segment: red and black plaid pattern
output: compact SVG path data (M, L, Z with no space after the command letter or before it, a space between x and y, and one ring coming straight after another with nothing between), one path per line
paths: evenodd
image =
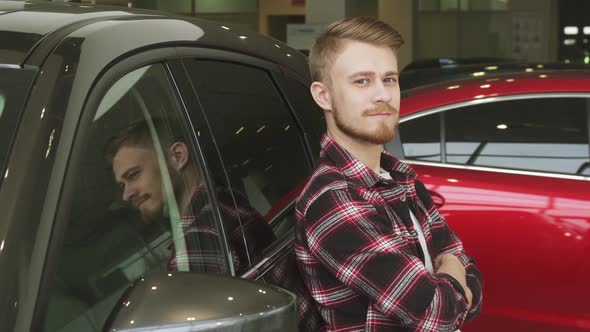
M482 277L473 260L465 254L462 243L436 209L430 196L411 168L385 152L381 156L381 167L389 172L393 180L384 180L331 139L323 136L321 160L297 202L296 211L298 222L296 229L296 258L304 280L323 317L325 331L452 331L460 327L464 321L479 313L481 306ZM409 213L410 209L420 221L432 259L443 253L451 253L459 257L467 272L467 282L473 294L473 305L468 313L464 291L458 282L448 274L427 272L423 254Z
M168 270L178 270L179 261L188 262L189 271L215 273L227 273L224 254L221 244L222 239L214 217L212 207L205 186L199 186L192 199L189 211L182 215L180 226L185 239L186 251L177 253L172 245L168 265ZM236 274L240 275L248 270L250 266L250 261L256 262L262 258L264 249L274 242L275 237L271 229L264 219L249 203L245 197L236 194L232 195L227 191L220 191L215 194L222 218L223 227L226 234L233 263ZM246 248L245 239L249 240ZM238 208L235 208L234 199Z

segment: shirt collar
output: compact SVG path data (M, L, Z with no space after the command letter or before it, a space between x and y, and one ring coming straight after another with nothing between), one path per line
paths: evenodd
M380 182L384 182L388 181L378 176L375 172L353 156L344 148L325 134L324 134L321 140L321 158L331 160L333 164L339 168L346 177L366 188L370 188ZM394 181L413 181L416 177L415 171L408 165L402 162L384 150L381 155L381 167L390 173Z

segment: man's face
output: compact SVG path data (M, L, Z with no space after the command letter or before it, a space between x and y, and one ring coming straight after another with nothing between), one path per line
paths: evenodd
M332 111L327 113L329 127L351 138L365 143L378 144L384 144L390 141L394 136L399 117L400 95L398 80L397 58L393 51L388 48L355 41L346 41L341 52L337 56L329 71L329 77L328 88L331 98Z
M151 148L144 147L122 146L116 154L113 160L113 171L117 182L123 192L123 199L129 202L136 208L140 210L143 221L150 224L163 216L164 200L160 169L155 151Z

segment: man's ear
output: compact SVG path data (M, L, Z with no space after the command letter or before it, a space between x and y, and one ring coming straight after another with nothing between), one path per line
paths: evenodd
M189 152L186 144L182 142L175 142L170 148L168 157L170 161L172 166L177 170L181 170L187 165L189 158Z
M328 88L325 84L321 82L316 81L311 84L310 89L312 96L317 104L324 110L332 110L332 99Z

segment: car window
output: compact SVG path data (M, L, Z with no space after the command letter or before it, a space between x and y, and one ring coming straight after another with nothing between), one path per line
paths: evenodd
M406 159L426 161L441 162L440 119L440 114L431 114L401 123L399 127L403 150L404 155Z
M101 331L105 320L123 291L140 276L153 271L194 271L212 273L229 273L230 269L218 221L213 213L211 193L204 180L200 160L196 152L192 132L183 119L180 105L162 64L155 64L132 71L115 82L102 99L90 125L80 128L89 128L83 137L83 149L76 149L81 155L73 156L74 168L79 176L75 181L75 194L71 202L65 204L70 207L69 219L63 238L63 243L52 279L45 323L45 331Z
M257 68L235 63L198 60L187 60L186 65L201 103L209 122L229 178L236 205L237 213L243 228L252 265L263 257L266 248L294 226L295 220L291 203L297 196L298 188L305 180L310 170L310 166L304 150L302 137L293 118L266 71ZM280 213L287 207L287 213Z
M568 174L579 174L583 171L581 167L589 161L588 132L588 113L590 109L590 98L532 98L479 104L449 111L445 115L447 163L475 165Z
M315 158L319 158L320 150L321 149L320 142L322 136L326 131L326 123L325 116L321 108L316 104L311 95L309 86L287 75L286 81L287 85L286 94L290 104L300 114L303 124L309 131L311 148Z
M588 114L590 114L590 98L535 98L512 100L478 104L423 116L403 122L400 126L400 133L406 159L441 162L441 116L444 115L444 139L445 155L444 162L456 164L473 165L576 175L590 175L588 123Z

